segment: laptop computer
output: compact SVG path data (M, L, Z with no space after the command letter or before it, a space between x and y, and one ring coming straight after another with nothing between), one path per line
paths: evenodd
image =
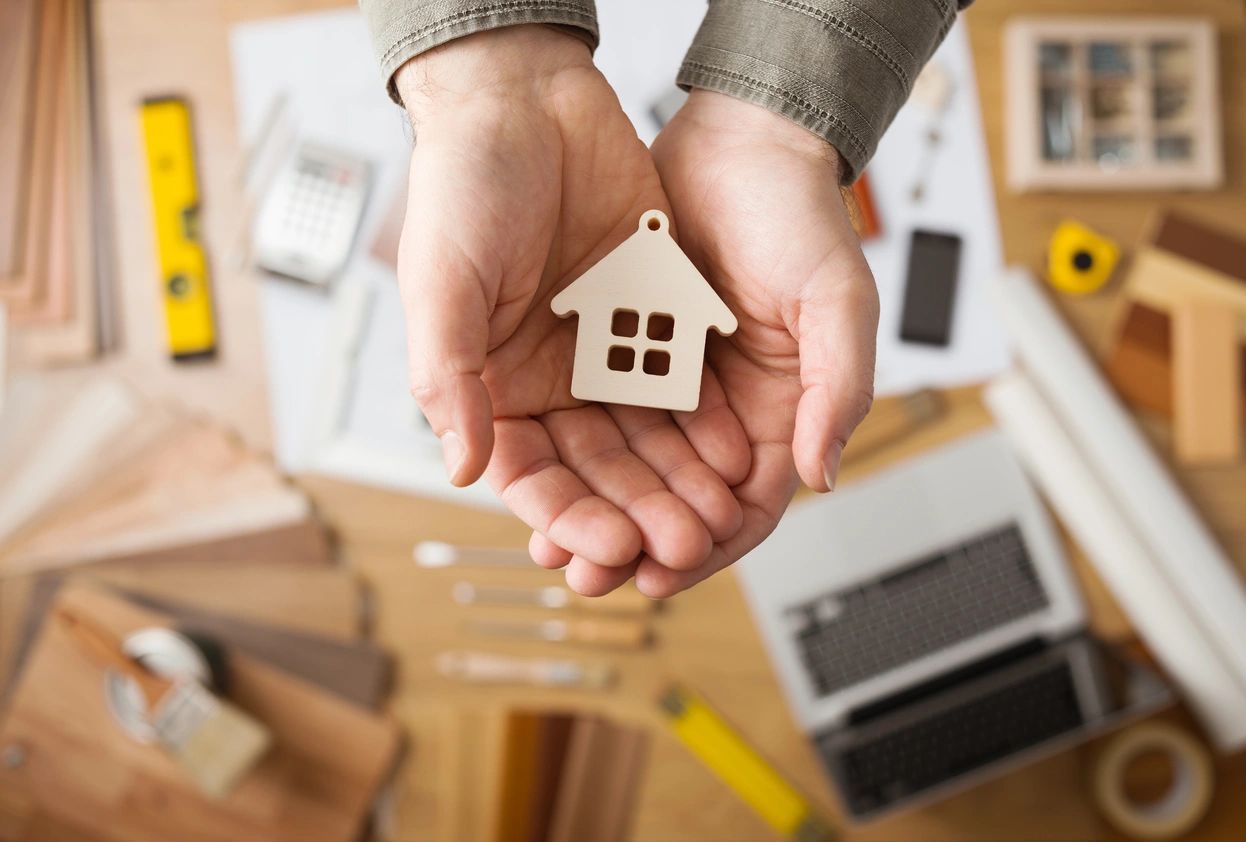
M1021 755L1051 747L1108 721L1125 708L1126 697L1161 703L1167 694L1159 680L1126 673L1085 632L1087 614L1054 527L1000 432L989 431L969 437L789 511L771 538L739 563L738 570L783 687L800 724L811 737L851 818L865 819L960 788L1018 762Z

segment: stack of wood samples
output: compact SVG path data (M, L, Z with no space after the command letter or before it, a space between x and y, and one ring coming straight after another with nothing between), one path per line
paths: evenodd
M648 731L622 725L596 715L516 711L509 714L505 721L497 807L492 838L495 842L620 842L627 837L647 754Z
M82 361L95 355L99 347L100 252L100 195L103 183L95 163L90 82L89 8L88 0L10 0L0 6L0 194L0 306L7 310L17 363L40 364Z

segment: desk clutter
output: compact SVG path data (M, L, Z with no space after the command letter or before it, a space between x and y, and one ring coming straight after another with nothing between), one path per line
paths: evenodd
M69 584L56 593L28 643L28 654L0 721L0 832L6 840L61 839L135 842L190 838L221 839L357 840L373 806L394 767L402 741L397 726L370 706L339 695L331 669L309 675L310 649L291 646L260 656L241 638L228 634L204 635L214 624L198 613L183 621L176 606L169 612L147 608L117 593L92 586ZM153 745L150 720L128 681L163 682L193 695L217 722L186 736L184 712L169 722L170 739L185 744L183 763L174 760L169 749ZM59 617L68 614L126 648L115 656L129 666L125 672L101 666ZM236 779L224 781L211 777L223 764L226 757ZM194 654L212 652L206 667ZM218 710L230 710L230 721L224 723Z
M225 428L166 403L152 402L119 378L69 372L16 380L0 422L0 750L0 838L97 840L240 839L355 840L364 831L400 757L401 731L381 710L390 691L393 664L387 651L362 638L367 600L355 575L335 565L327 532L305 495Z
M1246 739L1246 603L1237 526L1223 515L1242 493L1190 482L1241 476L1246 375L1246 239L1181 195L1127 193L1129 205L1170 203L1135 240L1117 190L1239 187L1241 119L1220 104L1241 86L1218 69L1241 66L1240 32L1226 38L1223 16L1170 19L1017 17L980 5L996 55L986 63L960 23L924 70L865 177L853 185L850 213L881 289L880 398L845 450L843 483L834 495L798 500L770 541L696 591L659 605L630 586L590 600L534 565L487 487L455 491L443 479L439 444L407 393L402 315L394 282L411 137L379 84L358 9L269 19L300 4L163 4L17 0L0 5L0 396L0 842L433 839L550 842L681 839L708 813L730 816L732 840L1034 838L1033 821L1052 819L1052 837L1166 839L1232 825ZM109 222L141 228L146 263L117 281L169 337L152 355L201 358L228 332L216 359L176 368L162 393L111 360L64 372L112 347ZM208 374L241 355L258 368L266 351L276 457L255 451L219 422L181 408ZM93 53L91 39L181 16L214 26L220 49L192 54L204 78L147 74L131 40ZM997 210L1023 199L1045 213L1011 255L1045 267L1047 284L1003 267ZM220 209L225 185L240 193L234 255L215 252L229 237L198 238L198 178ZM627 39L609 38L596 57L627 108L658 92L609 70ZM249 314L228 294L256 283L265 345L237 343L231 330ZM1130 791L1129 768L1159 753L1172 767L1145 805ZM343 515L331 519L353 568L339 565L317 476L335 476ZM94 140L100 100L131 120L108 134L122 167ZM219 177L236 129L249 146L232 183ZM652 105L663 124L686 98L678 91ZM373 485L406 493L377 516ZM1092 324L1098 359L1075 337ZM110 165L127 195L106 196ZM599 8L622 19L639 2ZM1101 630L1105 605L1119 633Z

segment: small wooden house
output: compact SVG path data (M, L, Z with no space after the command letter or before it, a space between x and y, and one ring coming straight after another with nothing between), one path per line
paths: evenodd
M579 314L571 393L582 400L690 411L698 407L707 329L712 328L726 337L738 328L735 317L671 237L666 215L653 209L642 216L636 232L552 299L551 308L560 317Z

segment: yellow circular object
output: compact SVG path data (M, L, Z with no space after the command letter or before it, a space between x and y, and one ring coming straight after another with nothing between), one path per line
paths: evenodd
M1058 225L1050 240L1048 252L1048 278L1050 283L1060 291L1072 294L1087 294L1098 290L1106 284L1119 261L1120 251L1115 243L1078 222L1067 220Z
M1185 834L1203 818L1210 804L1213 787L1212 764L1207 751L1184 731L1165 723L1146 723L1122 732L1112 741L1099 758L1094 774L1094 792L1099 808L1113 825L1128 836L1146 840L1166 840ZM1125 770L1134 759L1148 752L1161 752L1169 757L1173 770L1173 781L1167 793L1157 803L1140 805L1131 800L1124 791Z

